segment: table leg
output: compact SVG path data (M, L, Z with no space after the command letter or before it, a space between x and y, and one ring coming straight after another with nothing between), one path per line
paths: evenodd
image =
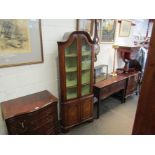
M123 89L122 92L122 96L121 103L125 103L125 89Z

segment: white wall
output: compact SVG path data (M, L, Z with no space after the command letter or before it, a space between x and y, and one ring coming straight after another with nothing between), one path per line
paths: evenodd
M15 98L29 94L44 90L48 90L54 94L56 96L58 96L58 84L57 63L57 58L58 54L57 41L61 40L65 32L72 31L74 31L76 27L75 20L42 20L42 31L43 45L44 59L44 63L40 64L29 65L23 66L4 68L0 68L0 102ZM0 113L0 134L5 134L6 132L4 124L3 120L2 122L1 111Z
M65 32L70 32L75 30L76 28L76 21L75 19L71 20L51 20L45 19L47 20L42 20L42 29L43 45L44 59L44 63L40 64L29 65L14 67L4 68L0 68L0 102L15 98L33 93L44 90L48 90L56 96L58 97L58 77L57 58L58 54L57 41L61 40ZM95 64L95 65L102 64L108 64L110 73L112 71L113 53L112 44L101 44L101 51L98 56L98 60ZM117 37L118 36L119 26L120 25L118 22L117 27L116 34L116 39L115 43L123 45L131 45L133 40L132 39L135 27L132 27L131 34L128 38L122 37ZM138 31L145 34L146 30L147 20L145 20L141 22L138 21L140 26L135 28L137 28L136 32ZM4 121L2 120L1 111L0 114L0 134L6 134L6 130Z
M96 61L95 66L101 64L107 64L109 68L109 73L111 73L113 68L114 48L113 50L112 45L115 44L113 45L130 46L134 46L134 35L137 35L146 36L147 28L148 24L148 20L133 20L133 22L137 25L131 27L130 36L128 37L119 37L120 22L119 24L117 21L116 30L116 34L114 43L104 43L100 44L101 50L98 56L97 57L97 63ZM118 54L116 56L116 60L115 69L124 66L124 63Z

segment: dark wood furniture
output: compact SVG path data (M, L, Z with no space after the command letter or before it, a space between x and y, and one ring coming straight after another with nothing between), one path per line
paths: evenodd
M129 96L133 94L136 94L137 95L139 91L140 83L141 76L141 72L136 71L134 72L125 73L118 75L121 76L122 76L126 78L126 86L125 95L125 99Z
M126 98L130 95L131 95L136 92L137 94L138 82L139 72L130 72L132 73L128 73L120 74L114 77L109 77L108 79L98 82L94 85L94 96L98 99L97 104L97 118L99 118L100 112L100 104L101 100L106 98L115 93L120 92L121 96L121 102L124 103Z
M57 106L57 98L55 97L47 91L46 90L41 92L40 92L22 97L4 102L1 104L2 108L3 117L5 120L9 134L16 135L20 134L25 135L34 135L39 134L37 135L52 134L57 134L58 132L58 127Z
M137 61L135 60L137 55L140 48L139 46L132 47L122 46L116 46L117 51L120 55L120 56L124 62L125 64L123 70L124 68L124 72L130 72L129 65L129 64L131 60L133 60Z
M94 119L93 118L93 84L94 80L93 73L94 68L93 64L94 60L94 43L91 39L89 34L87 32L81 31L76 31L74 32L65 34L64 36L66 41L58 42L59 54L59 70L60 74L61 102L61 123L62 131L66 132L69 129L74 126L86 121Z
M141 91L139 99L134 123L133 130L132 134L137 135L155 135L155 20L153 20L154 23L152 32L152 36L150 40L150 45L148 53L148 57L144 74L143 82L142 84Z
M117 47L117 52L121 54L120 55L124 62L125 59L132 60L136 58L136 55L140 47L139 46L135 47L137 46L134 47L120 46Z
M122 91L122 103L124 102L125 96L126 79L125 77L117 76L116 77L112 77L102 81L98 82L94 85L94 96L98 99L97 104L97 118L99 118L100 112L100 105L101 99L104 99L117 92Z

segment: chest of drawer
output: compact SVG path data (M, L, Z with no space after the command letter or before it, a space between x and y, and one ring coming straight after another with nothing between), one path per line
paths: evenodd
M53 122L49 120L49 121L44 124L41 126L37 128L26 132L26 134L33 135L44 135L53 134L57 134L58 132L58 122L54 121L56 122Z
M56 105L51 105L53 106L49 106L42 108L44 109L37 110L37 111L26 114L20 115L13 118L8 119L6 122L9 129L10 134L23 134L30 131L38 128L49 122L51 122L51 124L55 124L53 123L57 122L57 109Z
M3 118L5 119L9 135L10 134L28 134L32 132L32 131L36 131L46 124L51 124L47 127L54 128L56 128L56 125L58 121L57 110L57 98L51 94L51 93L46 90L40 92L21 97L11 100L2 103L2 108ZM44 132L49 128L46 128L42 134L45 134L49 132Z

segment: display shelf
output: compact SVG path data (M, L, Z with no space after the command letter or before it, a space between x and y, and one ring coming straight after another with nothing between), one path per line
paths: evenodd
M76 87L77 85L77 81L66 81L66 87Z
M90 51L82 51L82 56L86 56L90 55Z
M89 68L82 68L82 71L90 70L90 66Z
M89 85L91 83L89 82L85 83L82 83L82 86L87 85Z
M67 74L69 72L76 72L77 71L77 67L70 67L66 68L66 70Z
M65 54L65 57L69 58L73 57L77 57L77 54L75 53L71 53L73 54Z

